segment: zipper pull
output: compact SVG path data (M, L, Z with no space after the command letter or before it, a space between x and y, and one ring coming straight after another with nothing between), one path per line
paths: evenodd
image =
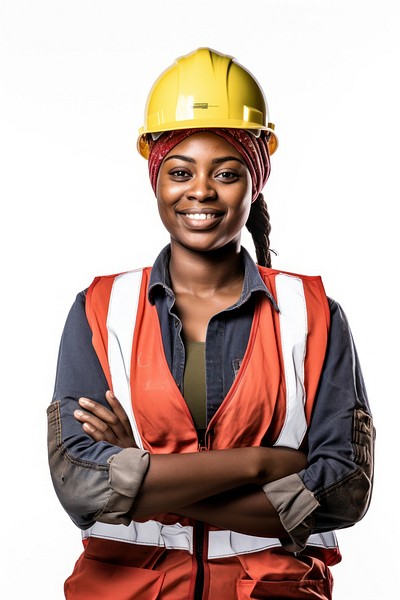
M197 429L198 443L198 452L207 451L206 442L206 429Z
M207 430L209 429L197 429L198 441L198 451L207 451L211 449L211 438L212 438L214 434L214 430L213 429Z

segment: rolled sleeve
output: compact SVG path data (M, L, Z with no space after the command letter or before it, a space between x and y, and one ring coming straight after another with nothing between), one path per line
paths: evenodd
M123 524L128 525L131 519L128 514L133 504L149 465L149 456L148 452L134 448L128 448L109 458L109 483L112 490L109 500L103 512L97 518L98 521L114 524Z
M55 491L62 505L76 525L82 529L86 529L98 521L117 524L128 524L131 520L128 515L148 468L149 458L148 452L135 448L124 449L101 442L97 443L84 434L78 433L74 436L66 435L62 415L60 401L54 401L48 409L48 450L50 471Z
M288 533L288 537L281 540L283 547L287 550L293 552L299 552L306 546L308 538L311 533L312 514L319 505L315 497L304 485L297 473L267 484L263 486L263 490L280 517L281 523Z

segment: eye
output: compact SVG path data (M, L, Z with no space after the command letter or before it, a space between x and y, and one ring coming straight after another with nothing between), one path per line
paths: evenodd
M188 170L184 168L179 167L173 169L169 171L169 175L175 180L179 180L186 179L190 177L191 177L191 172Z
M228 170L224 170L219 172L215 175L216 179L221 180L227 183L232 183L238 180L240 176L236 171Z

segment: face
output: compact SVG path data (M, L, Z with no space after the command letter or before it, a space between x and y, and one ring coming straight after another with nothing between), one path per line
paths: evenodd
M199 132L187 138L171 150L164 159L159 172L156 193L160 216L164 225L171 235L171 242L192 250L205 252L219 249L230 244L240 247L240 233L247 220L251 206L252 190L250 173L243 159L233 146L223 138L211 132Z

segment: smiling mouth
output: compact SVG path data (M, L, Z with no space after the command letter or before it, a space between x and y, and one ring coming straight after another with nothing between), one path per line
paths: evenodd
M192 220L200 221L201 220L208 220L215 219L218 215L215 213L183 213L186 217Z
M195 212L187 211L189 212L183 211L185 210L179 212L179 214L185 223L187 227L191 229L200 231L212 228L218 224L222 220L224 212L211 211Z

